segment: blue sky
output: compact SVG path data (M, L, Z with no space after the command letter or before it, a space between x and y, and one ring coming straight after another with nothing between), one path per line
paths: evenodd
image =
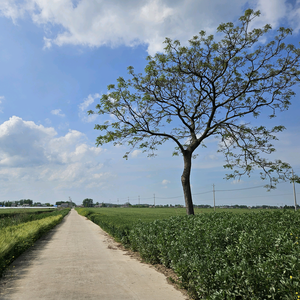
M107 92L107 85L115 82L119 76L127 77L127 67L131 65L141 73L146 64L146 56L163 50L164 37L177 38L183 43L203 29L212 34L221 22L236 21L246 8L260 9L262 14L255 22L255 27L270 23L275 30L280 26L291 26L294 30L290 43L298 44L300 38L299 31L300 1L266 0L215 0L209 1L189 0L143 0L112 1L30 0L24 1L0 0L0 189L0 201L29 198L37 201L54 203L61 200L68 200L69 195L78 205L87 197L99 202L123 203L128 200L135 205L140 197L140 203L152 203L155 194L156 204L184 204L180 179L183 165L182 157L172 157L173 144L165 144L159 149L157 158L150 158L136 150L127 161L122 158L128 148L124 146L116 148L109 144L99 147L94 146L98 133L93 127L100 119L95 116L87 116L86 111L94 108L102 94ZM194 161L191 181L195 204L213 204L212 185L216 188L216 204L279 205L294 205L291 183L281 183L275 191L269 192L259 186L266 184L260 180L258 173L249 178L244 178L240 181L225 181L224 158L216 153L217 141L209 140L207 149L201 148L196 152L200 155ZM279 135L280 141L276 143L277 152L272 156L288 162L300 173L299 143L299 87L296 87L297 96L293 100L289 111L281 113L272 121L263 116L259 119L265 125L283 124L288 130Z

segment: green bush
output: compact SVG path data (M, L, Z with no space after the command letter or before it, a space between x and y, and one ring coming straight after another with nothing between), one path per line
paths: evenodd
M98 212L95 213L94 209L89 209L77 208L78 213L86 217L98 225L104 230L112 236L118 241L124 243L122 244L127 245L128 241L128 237L129 231L133 224L139 221L132 217L132 216L126 220L119 215L110 216L104 213Z
M193 216L175 216L165 219L153 221L156 212L157 219L166 214L158 209L149 210L143 209L134 211L130 209L77 209L80 214L84 215L125 245L140 253L143 259L151 263L159 263L173 269L179 277L182 285L197 299L235 299L257 300L266 299L297 299L297 295L300 295L300 247L299 243L300 235L300 213L289 210L259 211L243 213L222 212L218 213L205 213ZM172 210L165 209L168 213Z
M297 299L296 293L300 293L300 246L298 241L299 237L300 221L299 214L291 211L281 211L265 212L238 214L226 213L216 213L182 217L172 217L167 220L158 220L151 223L144 223L136 224L129 234L128 239L133 250L138 251L144 259L152 263L160 263L173 269L179 277L184 287L199 299L249 299L253 300L268 299Z

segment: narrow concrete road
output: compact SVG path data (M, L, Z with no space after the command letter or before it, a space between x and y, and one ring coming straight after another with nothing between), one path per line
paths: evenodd
M181 300L186 299L182 293L167 283L166 277L148 265L141 263L127 255L125 251L117 249L101 228L72 210L62 223L55 228L48 234L37 242L34 247L19 257L12 265L12 270L7 273L6 277L0 280L0 300L42 300L51 299L59 300L78 299L125 300L129 299L152 300Z

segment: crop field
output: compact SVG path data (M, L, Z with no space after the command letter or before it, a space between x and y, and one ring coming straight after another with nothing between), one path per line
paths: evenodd
M36 220L45 218L51 216L57 215L57 213L61 214L60 210L58 209L40 209L36 208L38 209L8 209L0 210L0 229L5 227Z
M42 212L46 212L53 211L57 208L48 207L50 208L0 208L0 217L1 217L8 214L16 214L29 213Z
M90 218L93 215L101 215L103 220L107 220L107 222L111 222L115 225L126 225L130 226L138 221L146 222L153 221L159 219L165 219L172 216L186 216L186 208L75 208L79 213ZM241 214L251 212L251 209L222 209L218 208L216 212L231 212L235 214ZM213 208L195 208L195 214L212 213L214 212ZM258 209L253 209L252 212L258 212Z
M40 237L59 223L60 223L63 218L70 211L69 207L68 209L56 210L36 210L34 211L27 209L24 212L20 213L20 209L11 209L10 212L0 216L0 277L5 269L9 266L10 263L33 244Z
M77 212L86 216L128 247L139 252L144 260L154 264L158 263L173 269L179 278L179 284L188 290L195 299L247 299L251 300L270 299L300 299L300 213L289 210L267 210L242 212L238 209L232 211L226 210L216 213L211 210L199 209L195 216L186 216L184 209L159 209L115 208L85 209L79 208Z
M141 222L148 222L165 219L174 216L186 216L186 208L76 208L79 214L87 217L102 228L104 230L110 234L118 241L126 245L128 232L134 224ZM231 212L234 214L250 213L251 209L217 209L218 212ZM213 208L195 208L195 215L210 213L214 213ZM260 211L256 209L252 211L256 213Z

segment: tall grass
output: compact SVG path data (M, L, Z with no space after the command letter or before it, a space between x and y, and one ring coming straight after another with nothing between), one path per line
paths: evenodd
M50 207L48 208L0 208L0 218L9 215L13 214L14 215L18 214L31 213L35 213L48 212L53 211L58 209L56 208Z
M55 216L61 214L62 209L59 209L43 211L39 210L33 211L26 209L21 212L16 212L12 210L11 213L2 215L0 213L0 229L1 231L4 227L16 225L36 220L38 220L52 216Z

